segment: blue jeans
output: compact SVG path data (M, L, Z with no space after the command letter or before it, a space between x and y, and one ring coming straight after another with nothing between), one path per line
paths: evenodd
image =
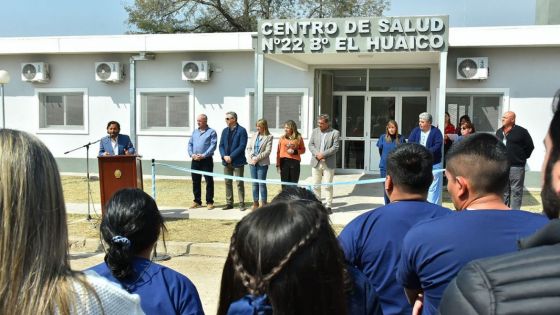
M253 201L258 203L259 199L259 190L261 199L260 197L261 202L267 202L267 187L265 183L257 183L253 182L252 187ZM250 165L250 171L252 179L266 180L268 168L268 165L260 166L262 165Z
M434 177L428 191L428 195L427 200L428 202L440 205L442 204L442 191L443 173L433 174ZM432 170L441 170L443 165L442 161L441 163L435 164L433 165Z

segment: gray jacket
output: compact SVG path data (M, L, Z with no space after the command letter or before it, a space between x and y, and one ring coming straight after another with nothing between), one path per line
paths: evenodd
M258 165L264 166L270 164L270 159L269 157L271 153L273 139L273 135L264 136L260 143L259 152L254 152L254 147L258 133L259 132L254 132L247 144L246 151L246 157L248 162L251 161L253 155L257 157Z
M336 168L336 153L338 152L339 148L340 132L337 130L330 128L326 132L328 133L325 139L325 149L323 152L327 166L327 167L332 169ZM322 151L320 151L321 141L321 131L319 128L315 128L312 133L309 142L308 147L312 155L311 166L316 168L319 163L315 156Z

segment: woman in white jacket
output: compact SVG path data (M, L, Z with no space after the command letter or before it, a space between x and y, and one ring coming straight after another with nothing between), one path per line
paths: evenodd
M95 274L87 274L69 269L68 238L65 205L59 173L55 159L45 145L32 135L19 131L0 128L0 314L62 314L144 314L140 306L140 298L136 295L132 295Z
M259 119L256 124L256 131L248 142L246 149L246 154L250 169L251 176L253 179L266 180L268 168L270 164L270 155L272 147L273 137L269 131L267 121L264 119ZM267 188L265 183L261 183L253 182L252 187L253 200L252 211L259 207L259 193L260 197L261 206L267 204Z

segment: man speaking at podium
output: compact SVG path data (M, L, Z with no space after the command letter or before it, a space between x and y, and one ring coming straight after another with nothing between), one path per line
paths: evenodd
M115 121L110 121L107 125L107 130L108 136L102 138L100 142L99 156L118 155L134 155L135 151L134 147L129 136L120 133L120 124Z

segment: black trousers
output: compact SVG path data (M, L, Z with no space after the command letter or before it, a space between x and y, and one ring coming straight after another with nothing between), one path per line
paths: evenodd
M194 170L197 170L209 172L213 172L213 161L212 157L210 157L200 160L193 160L190 167ZM201 185L202 175L193 173L191 173L193 188L194 202L202 205L201 196ZM206 184L206 204L214 204L214 182L212 176L204 175L205 180Z
M280 158L280 169L281 181L286 182L291 182L296 183L299 181L300 171L300 161L295 159L287 158ZM282 185L282 189L286 189L289 185Z

